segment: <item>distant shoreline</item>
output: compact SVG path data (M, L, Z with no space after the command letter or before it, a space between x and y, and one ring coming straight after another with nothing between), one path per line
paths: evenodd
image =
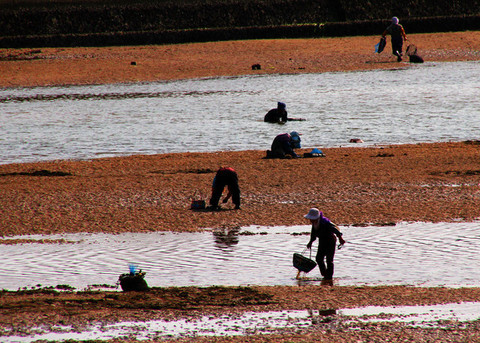
M374 47L381 34L380 30L378 35L332 38L243 40L185 44L106 47L43 48L37 49L0 49L0 87L21 87L67 85L104 84L174 80L208 77L250 75L277 74L287 73L292 74L400 68L409 68L408 58L399 64L391 54L389 43L382 54L374 54ZM406 26L408 40L404 45L413 44L417 46L419 54L428 62L455 61L480 61L480 31L453 32L429 34L410 34ZM252 69L255 64L260 65L260 69Z
M0 36L0 48L88 47L129 46L177 44L262 39L291 39L324 38L337 38L351 36L366 36L376 34L389 21L379 19L375 20L362 20L338 22L307 23L301 24L238 27L214 27L152 30L91 32L79 33L67 33ZM426 33L461 32L480 29L480 15L458 15L456 16L448 16L405 18L402 23L410 28L410 32L415 34Z

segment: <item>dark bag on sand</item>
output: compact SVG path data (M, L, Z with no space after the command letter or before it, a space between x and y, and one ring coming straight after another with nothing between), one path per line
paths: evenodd
M407 47L406 51L406 55L409 56L409 61L412 63L423 63L424 61L422 57L418 55L417 51L417 47L413 44L411 44Z
M418 55L410 55L409 57L409 61L412 63L423 63L424 61L422 57Z
M310 258L308 258L304 256L303 255L303 251L302 254L298 253L294 253L293 256L293 266L300 271L307 273L309 272L316 267L317 263ZM311 252L310 250L310 254L311 256Z
M191 208L192 210L199 209L204 209L206 208L206 204L205 200L192 200L191 204Z
M205 209L206 207L206 201L200 198L202 197L198 196L198 192L195 192L191 202L191 209L194 210Z

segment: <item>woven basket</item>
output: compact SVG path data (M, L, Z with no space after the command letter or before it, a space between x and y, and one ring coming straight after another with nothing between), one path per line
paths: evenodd
M307 273L309 272L316 267L317 263L311 259L306 257L299 253L294 253L293 256L293 266L300 271Z

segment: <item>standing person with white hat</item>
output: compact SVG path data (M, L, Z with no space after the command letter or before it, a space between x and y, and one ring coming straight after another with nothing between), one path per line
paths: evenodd
M393 17L391 23L385 30L382 35L382 37L386 37L387 33L391 35L392 52L393 55L397 56L397 61L400 62L402 61L403 49L403 40L407 41L407 37L404 30L403 25L399 24L399 20L397 17Z
M316 257L316 261L319 267L321 274L324 278L324 280L332 280L334 271L334 261L333 263L336 247L337 236L341 245L345 243L341 233L336 225L327 218L323 216L323 213L316 208L311 208L305 218L310 220L312 225L310 240L307 245L307 249L311 249L313 243L318 237L319 243Z

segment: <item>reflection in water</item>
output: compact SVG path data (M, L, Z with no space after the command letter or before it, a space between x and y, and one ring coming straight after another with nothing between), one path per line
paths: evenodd
M96 234L42 235L7 237L0 240L0 262L3 274L9 277L0 278L0 289L16 290L21 287L40 285L44 286L69 285L79 289L92 285L104 284L111 285L116 283L120 274L124 273L129 264L134 264L147 273L146 280L150 287L175 286L248 285L275 285L320 284L322 280L317 267L301 280L294 279L298 271L292 265L292 253L305 249L306 239L302 233L309 230L309 226L290 227L247 227L238 231L234 228L214 232L188 233L157 232L153 233L130 233L114 235ZM426 286L480 286L480 270L477 263L480 238L479 223L401 223L391 227L342 227L347 243L336 255L334 285L354 285L403 284Z
M296 284L299 286L309 285L313 284L317 285L319 284L322 286L330 286L337 285L339 284L339 280L335 278L334 279L326 280L319 276L317 277L309 277L303 273L301 274L302 276L298 277L297 275L296 280ZM315 273L315 270L314 272L311 273Z
M215 242L220 249L225 248L231 247L238 244L239 243L239 239L240 227L236 227L234 228L230 228L214 229L213 234Z

